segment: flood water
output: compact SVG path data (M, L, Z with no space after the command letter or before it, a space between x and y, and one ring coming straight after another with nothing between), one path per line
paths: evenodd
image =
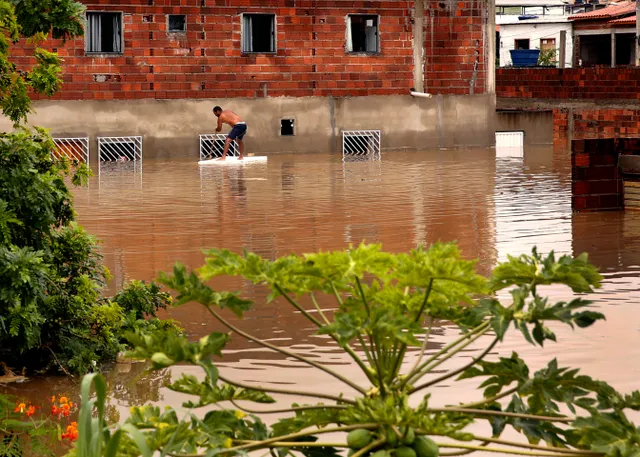
M527 148L524 159L497 159L492 149L385 153L380 161L344 162L336 155L270 155L267 164L199 168L195 159L145 160L142 173L124 165L114 169L104 169L92 179L88 188L75 190L79 223L101 240L105 262L115 277L107 292L112 293L130 279L150 280L178 260L195 269L203 263L202 248L223 247L237 252L245 248L271 259L284 254L346 248L351 243L380 242L386 250L398 252L438 241L457 240L466 258L479 258L479 271L486 273L508 254L528 253L534 245L540 250L577 255L586 250L605 276L604 288L590 297L608 318L585 331L556 327L559 342L541 349L531 346L514 333L493 351L492 358L516 351L536 370L556 356L561 366L580 366L586 374L608 381L624 393L640 388L639 302L640 248L640 213L571 213L571 176L569 154L546 147ZM212 283L219 289L238 290L258 304L238 326L265 340L296 350L327 364L352 379L364 379L328 338L315 336L307 321L283 303L264 304L265 292L239 280L221 279ZM304 387L310 390L350 394L338 382L300 364L234 337L221 367L226 376L241 381ZM112 389L111 412L114 419L124 419L131 404L158 402L179 406L185 398L161 386L181 372L201 374L190 366L145 376L141 365L116 366L108 375ZM193 339L222 329L199 305L186 305L164 314L181 322ZM60 391L72 393L78 390L66 378L49 378L11 387L19 395L39 399ZM467 382L437 388L433 404L443 405L479 399L482 394ZM457 335L455 330L445 325L436 329L430 353ZM464 363L484 348L490 337L478 344L445 367ZM554 299L570 299L571 291L559 287L546 289ZM285 401L304 401L296 397Z

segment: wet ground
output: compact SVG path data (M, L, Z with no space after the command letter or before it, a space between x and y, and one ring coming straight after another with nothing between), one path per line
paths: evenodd
M541 349L530 346L515 334L493 352L494 356L517 351L535 370L557 356L561 365L581 367L585 373L606 380L623 392L640 388L639 302L640 246L640 213L572 213L570 205L571 179L568 153L554 152L550 147L527 148L524 159L497 159L493 150L396 152L383 154L381 161L343 162L338 155L271 155L267 164L219 167L199 167L194 159L145 160L142 173L124 164L115 169L102 169L86 189L76 190L76 207L81 225L102 240L105 261L114 276L109 292L113 292L130 278L152 280L160 270L169 270L176 260L196 268L203 262L202 247L222 247L237 251L247 248L271 259L283 254L345 248L362 240L382 243L386 251L405 251L422 243L457 240L466 258L479 258L479 269L486 274L505 255L527 252L533 247L576 255L586 250L605 275L604 288L591 297L608 318L590 329L575 331L558 327L558 342ZM272 343L296 349L357 380L358 372L328 339L315 336L305 320L283 303L263 305L264 292L243 281L231 280L213 283L220 289L240 290L259 303L239 326ZM306 386L310 389L339 393L340 385L310 369L234 338L222 369L231 378L242 381ZM113 391L111 412L114 419L126 417L129 405L160 401L178 407L184 398L161 387L172 375L168 372L146 376L141 365L119 366L108 374ZM220 328L199 306L191 304L168 312L195 338ZM76 388L65 378L49 378L18 386L17 394L35 398L62 391L73 393ZM442 404L478 399L481 395L468 382L442 388L433 403ZM438 328L430 352L456 335L453 329L446 326ZM547 289L554 298L571 298L571 292L561 288ZM484 348L480 344L462 355L465 361ZM199 374L198 369L176 368L173 375L183 371Z

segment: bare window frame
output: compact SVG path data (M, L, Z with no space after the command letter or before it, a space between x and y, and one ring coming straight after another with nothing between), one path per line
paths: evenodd
M86 27L85 29L84 50L85 55L96 56L122 56L125 52L125 28L124 13L123 11L87 10L84 15ZM120 51L109 52L101 51L88 51L90 38L89 27L89 15L98 14L105 15L103 14L119 15L120 21Z
M186 14L167 14L166 17L166 27L167 33L172 34L186 34L188 29L188 25L187 16ZM184 28L181 30L172 30L170 27L171 21L171 17L174 16L180 16L184 17Z
M345 32L345 53L351 55L373 56L380 55L382 50L380 32L381 17L379 14L357 13L348 13L345 18L345 23L346 27ZM375 17L376 21L375 27L376 33L376 51L353 51L353 40L352 17Z
M241 53L244 55L255 55L259 54L266 55L276 55L278 47L277 46L277 36L278 32L277 27L277 16L275 13L261 12L246 12L240 14L241 28ZM245 16L271 16L273 23L273 28L272 51L260 51L246 50L245 45L245 39L247 31L245 29Z

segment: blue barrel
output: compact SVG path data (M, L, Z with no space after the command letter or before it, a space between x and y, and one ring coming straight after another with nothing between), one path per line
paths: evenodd
M539 58L540 50L536 49L532 50L527 50L522 49L518 50L510 50L512 65L516 67L527 67L536 66L538 62Z

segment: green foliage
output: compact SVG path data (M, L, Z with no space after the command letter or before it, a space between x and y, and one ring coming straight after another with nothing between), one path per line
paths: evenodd
M71 0L0 0L0 24L4 30L0 37L0 106L4 115L10 119L16 126L25 121L31 109L30 91L51 96L60 88L62 81L60 77L60 58L54 53L47 51L38 45L50 34L55 39L66 39L83 35L83 21L84 7L81 3ZM21 38L26 38L36 44L34 51L35 64L30 68L18 68L11 60L11 43L17 43Z
M539 58L537 64L540 66L556 66L558 62L557 57L558 50L554 48L555 49L548 49L540 50Z
M73 373L84 373L99 362L113 359L124 348L122 336L125 331L164 329L178 329L174 324L155 319L157 311L166 308L171 302L170 295L160 291L159 285L134 281L126 286L111 300L103 299L99 293L109 273L101 264L96 240L74 223L73 197L64 180L72 174L68 162L51 160L54 144L45 131L38 129L33 132L21 130L1 135L0 140L0 360L20 370L28 360L27 369L45 371L58 367ZM76 173L86 177L88 168L78 165Z
M205 264L196 274L177 264L172 275L160 274L160 281L177 291L176 305L198 300L231 334L215 332L196 343L169 332L129 335L136 356L151 360L153 370L179 364L199 365L205 372L204 378L183 374L170 388L197 398L182 405L188 409L181 420L175 410L148 406L135 409L126 424L144 434L146 447L166 455L231 456L264 449L283 457L295 451L309 457L337 456L340 448L351 447L351 457L435 457L452 447L454 456L483 450L523 455L586 456L640 456L638 431L624 414L625 409L640 410L640 392L623 395L604 382L579 374L578 370L560 367L555 359L534 374L517 354L494 361L484 360L510 329L518 330L531 345L557 340L547 322L560 322L575 328L586 328L605 316L589 309L590 303L582 298L554 303L539 294L539 286L562 284L581 294L600 286L601 277L584 255L577 257L533 254L507 258L487 279L475 273L475 262L463 259L455 244L439 244L400 255L383 252L378 245L364 245L344 251L282 257L271 262L252 253L237 254L224 250L208 250ZM369 382L362 387L337 372L298 353L268 343L240 329L218 312L228 308L240 317L253 305L236 293L214 291L203 282L220 275L238 276L271 289L267 302L280 298L316 325L319 334L328 335L359 365ZM270 350L278 352L334 377L360 395L354 396L242 383L222 376L214 363L233 333ZM430 398L442 382L478 378L483 397L469 404L432 407ZM430 356L424 355L432 328L440 320L448 320L460 328L461 336ZM273 394L303 396L325 401L276 409L251 410L245 403L274 403ZM485 342L492 341L484 351L458 368L443 370L441 366L476 341ZM471 431L471 426L478 421L488 421L493 432L488 438ZM500 438L508 425L526 438L529 444ZM317 297L323 295L335 301L335 310L330 316L319 306ZM402 372L408 347L420 347L417 360ZM284 413L269 429L255 415ZM141 454L131 439L119 449L125 455ZM343 432L343 438L334 443L320 440L322 433ZM496 298L501 290L508 289L512 299L504 304ZM207 409L202 415L190 411L216 404L220 409ZM228 407L229 403L250 416Z

